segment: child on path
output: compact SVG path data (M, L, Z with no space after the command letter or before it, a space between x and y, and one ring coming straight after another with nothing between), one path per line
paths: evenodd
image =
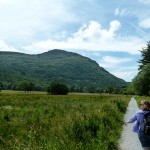
M144 150L150 150L150 135L145 135L145 134L141 132L140 128L143 122L143 119L144 115L150 112L150 102L146 100L142 100L140 104L141 108L141 110L138 110L135 114L127 123L132 123L136 121L136 123L133 127L133 131L139 134L138 135L138 136L142 146Z

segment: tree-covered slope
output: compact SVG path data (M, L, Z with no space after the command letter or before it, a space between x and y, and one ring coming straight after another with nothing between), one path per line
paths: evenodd
M84 88L93 87L98 88L110 86L124 86L128 84L123 80L118 78L111 74L103 68L99 66L96 62L86 57L84 57L78 54L61 50L52 50L50 51L36 55L30 55L21 53L11 52L0 52L0 82L1 82L5 85L15 86L16 85L18 81L25 80L29 80L40 86L41 85L45 85L53 81L66 83L69 86L76 86Z

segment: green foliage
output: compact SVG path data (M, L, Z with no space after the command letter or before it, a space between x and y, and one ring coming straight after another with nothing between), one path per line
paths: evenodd
M132 82L125 88L124 89L122 94L129 95L135 95L136 94L135 91L133 84L133 82Z
M22 90L26 92L33 91L34 85L32 82L24 80L25 81L20 81L18 86L16 87L18 90Z
M128 84L125 81L114 76L101 67L94 61L86 57L84 57L75 53L68 52L61 50L54 50L38 55L29 55L21 53L7 52L0 52L0 80L4 85L4 89L15 89L17 82L25 80L34 82L37 90L43 90L43 87L46 87L47 83L52 82L56 82L63 83L67 84L69 88L74 92L78 91L83 92L87 92L89 87L94 87L95 89L100 88L104 88L108 86L119 86L117 87L123 86Z
M136 94L143 95L149 95L150 93L150 40L147 44L147 47L142 49L141 54L142 52L142 59L138 62L140 63L139 67L139 71L140 70L136 76L133 80L133 86L135 90Z
M88 90L89 93L95 93L96 91L94 90L97 90L93 87L89 87Z
M3 85L0 81L0 93L3 87Z
M126 105L124 101L120 100L114 100L115 105L116 104L119 111L120 112L125 113L126 111Z
M80 95L49 95L42 93L34 93L14 92L7 93L1 92L0 101L0 107L1 111L0 116L0 149L41 149L45 150L50 149L55 149L57 150L62 149L67 150L78 149L76 150L89 149L116 150L120 136L122 128L122 123L124 114L121 108L126 108L130 98L125 96L113 95Z
M139 104L139 109L140 107L141 100L146 100L150 101L150 96L136 96L135 98L138 104Z
M120 87L113 86L109 86L105 89L106 91L106 93L115 94L122 94L124 89L125 87L126 89L126 86Z
M150 64L148 64L142 69L143 70L139 72L135 78L134 77L133 83L135 90L137 93L137 94L142 95L149 95L150 87Z
M48 88L47 89L47 93L54 95L67 95L69 91L69 90L66 84L60 83L58 83L52 82Z
M88 118L86 121L86 119L82 121L78 121L80 120L74 122L72 131L73 133L73 139L77 141L75 142L80 142L86 145L90 144L88 143L90 142L97 138L98 137L98 133L100 126L99 126L101 121L100 118L100 116L99 118L96 114L95 116L91 116L91 118Z
M147 43L147 47L141 49L143 50L140 51L142 55L142 58L143 59L139 60L140 65L139 66L139 70L142 70L144 66L147 66L145 65L150 64L150 41L148 42Z

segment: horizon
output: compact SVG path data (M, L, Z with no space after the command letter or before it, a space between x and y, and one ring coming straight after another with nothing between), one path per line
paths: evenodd
M47 0L43 1L39 0L0 0L0 16L1 20L0 27L0 51L7 51L18 52L28 54L39 54L55 49L59 49L76 53L94 60L102 67L110 73L128 82L131 82L138 72L138 62L141 57L140 50L146 46L149 40L150 26L150 0L140 0L134 1L124 0L120 1L114 0L113 2L109 1L95 0L89 0L85 1L81 0L77 1L69 0Z

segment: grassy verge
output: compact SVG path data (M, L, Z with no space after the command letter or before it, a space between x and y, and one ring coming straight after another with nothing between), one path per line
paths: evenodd
M137 103L139 106L140 109L140 105L139 105L141 101L142 100L146 100L150 101L150 97L148 96L136 96L135 98L137 102Z

